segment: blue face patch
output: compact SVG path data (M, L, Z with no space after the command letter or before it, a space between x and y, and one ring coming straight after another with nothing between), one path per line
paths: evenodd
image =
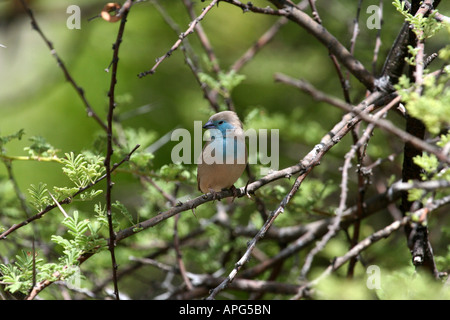
M216 127L216 128L220 130L223 136L226 136L226 130L232 130L236 128L225 120L217 120L213 122Z

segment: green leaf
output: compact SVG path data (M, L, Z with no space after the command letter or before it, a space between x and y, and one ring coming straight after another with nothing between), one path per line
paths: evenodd
M80 195L80 199L83 201L89 201L93 199L99 195L104 191L100 190L96 190L92 189L90 190L85 192Z
M174 180L183 181L189 180L192 176L190 171L181 164L169 164L167 165L163 165L160 169L160 173L161 177L165 179L165 180L172 181Z
M111 205L115 208L126 218L127 218L131 225L134 225L133 218L131 214L130 214L128 210L123 204L118 201L117 201Z
M37 187L33 184L31 184L29 189L28 190L30 194L31 198L30 203L38 212L42 211L46 206L50 204L50 199L47 188L46 189L46 184L40 182Z
M23 135L25 134L25 133L24 129L20 129L19 131L13 134L6 136L4 136L0 137L0 153L4 153L4 148L3 150L4 145L11 141L15 139L21 140Z
M47 142L45 138L41 136L34 136L29 139L32 143L29 147L24 148L25 151L28 151L29 155L35 157L53 157L56 155L57 151L51 144Z
M227 98L230 96L230 92L242 82L246 77L243 75L238 74L233 70L227 73L219 72L216 79L209 74L200 72L199 77L200 81L207 84L211 88L218 91L223 97Z
M66 157L61 160L64 165L62 170L75 185L79 188L83 188L96 181L100 177L102 176L105 170L103 163L104 159L103 157L97 156L78 154L76 157L73 152L64 154Z
M89 219L79 220L79 216L78 211L74 211L73 216L73 217L69 216L64 219L62 223L64 225L71 231L75 237L78 236L82 235L88 229Z
M425 172L429 174L434 172L436 171L439 164L439 162L437 158L434 154L429 155L426 153L422 154L424 155L414 157L413 159L414 163L422 168Z

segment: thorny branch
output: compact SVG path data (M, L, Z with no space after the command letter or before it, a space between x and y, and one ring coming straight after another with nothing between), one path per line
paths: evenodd
M317 38L317 40L321 42L359 81L365 85L368 90L373 90L375 87L375 78L370 72L366 70L362 63L355 58L340 42L321 25L298 8L298 6L289 1L279 1L283 3L281 4L276 1L271 1L280 9L276 10L269 8L260 8L253 6L255 5L244 4L236 0L221 0L240 7L245 11L251 11L256 13L260 13L283 16L296 23L305 29Z
M35 18L32 10L28 6L27 1L23 0L19 0L31 20L31 24L33 29L37 31L48 47L51 53L56 60L58 65L63 72L66 79L72 86L76 91L85 105L88 117L93 117L98 124L106 131L107 127L103 121L96 113L86 98L84 89L77 84L66 67L64 63L57 53L56 49L54 48L53 44L45 35L39 26Z
M113 227L111 207L112 209L112 190L113 184L111 176L111 159L113 152L113 122L114 110L116 106L115 95L115 91L117 80L117 73L119 57L119 49L122 42L125 27L130 6L131 6L132 0L127 0L121 9L120 14L121 20L116 40L113 46L112 71L111 74L110 88L108 93L109 101L109 107L107 117L107 149L104 163L106 170L106 211L108 220L109 234L110 236L108 246L111 256L112 269L114 288L114 294L117 300L120 300L117 279L117 265L115 255L115 248L116 244L115 237L115 232Z
M179 38L169 50L168 52L161 57L156 59L156 63L150 70L142 72L138 75L141 78L145 76L150 74L150 75L155 73L157 67L167 58L171 56L173 52L179 48L185 38L189 35L193 33L196 26L205 16L220 0L212 0L211 2L195 20L191 22L187 30L179 35Z
M387 237L395 231L406 224L410 219L408 216L399 221L395 221L386 227L372 234L360 242L356 245L343 256L336 258L330 265L319 277L307 284L303 285L299 288L298 293L291 299L299 299L304 296L308 289L316 285L327 276L332 272L336 270L349 260L357 255L365 249L376 242L382 239Z

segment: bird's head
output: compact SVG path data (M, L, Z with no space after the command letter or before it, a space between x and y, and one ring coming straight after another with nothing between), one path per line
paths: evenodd
M220 130L223 136L226 136L227 130L234 130L238 129L242 130L243 126L239 118L235 112L231 111L224 111L213 115L203 127L203 128L208 129L215 129Z

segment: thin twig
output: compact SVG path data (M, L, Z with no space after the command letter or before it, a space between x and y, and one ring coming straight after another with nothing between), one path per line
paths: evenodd
M51 53L56 60L59 66L63 72L66 79L72 86L76 91L85 105L88 116L94 118L97 123L107 132L107 126L103 121L95 112L88 101L85 95L84 89L77 84L69 72L64 63L57 53L54 47L52 42L47 38L39 26L36 20L32 11L28 6L26 1L20 0L23 7L31 20L31 24L33 29L37 31L48 47Z
M230 70L238 71L260 51L265 45L271 41L281 28L283 26L288 23L289 20L285 17L281 17L246 51L240 58L236 60L230 68Z
M57 207L58 207L61 212L64 216L66 218L68 218L69 217L65 210L64 209L55 198L50 192L49 190L48 192L49 194L52 199Z
M187 37L183 39L183 45L180 45L180 49L181 49L184 55L186 63L191 70L196 80L203 92L205 98L209 103L212 108L215 112L219 112L220 107L217 101L217 94L213 94L211 89L206 83L202 82L200 78L200 74L202 71L199 65L197 56L192 49L189 43L189 39ZM156 8L161 15L164 20L171 28L177 35L181 34L181 30L174 20L170 16L157 0L152 0L152 3Z
M360 146L368 140L375 126L374 124L370 124L370 128L367 128L363 136L354 144L349 152L345 156L344 164L342 170L341 193L339 206L336 211L336 217L335 221L325 236L316 245L309 253L306 258L301 271L301 277L306 279L306 275L310 268L315 255L322 250L332 237L334 237L338 231L344 211L346 207L348 184L348 171L351 165L351 161L355 155ZM379 119L390 109L400 102L401 98L398 96L378 112L373 118L375 120Z
M312 287L317 285L321 281L348 261L361 253L361 252L380 240L389 237L392 233L411 222L411 218L414 214L413 212L410 216L406 216L399 220L393 222L384 228L374 233L367 237L352 248L344 255L335 259L321 275L312 281L300 287L298 293L291 299L299 299L304 296L305 292ZM450 203L450 196L448 196L428 204L427 210L429 211L434 210L449 203ZM422 208L417 211L423 210Z
M298 293L291 299L299 299L304 296L305 292L312 287L315 286L322 280L340 267L349 260L359 254L368 247L382 239L387 237L400 228L409 222L410 218L405 216L402 220L395 221L389 225L382 229L372 234L360 242L351 249L344 255L333 260L332 264L316 279L300 287Z
M230 68L230 70L233 70L237 72L247 63L265 46L276 36L283 26L287 24L290 21L285 17L281 17L246 51L241 57L236 60ZM309 0L303 0L296 6L302 9L306 8Z
M432 275L437 276L437 272L431 247L428 237L428 231L427 226L422 224L411 223L404 227L408 245L411 251L412 260L416 268L425 267ZM408 34L408 46L415 46L417 50L415 66L409 65L408 75L411 81L415 83L415 93L420 96L423 92L424 50L424 42L422 31L413 30L416 26L411 25ZM417 156L421 156L424 150L406 140L405 142L403 153L404 154L402 166L402 181L416 180L420 179L421 173L421 169L413 159ZM426 127L422 120L411 116L407 114L405 131L418 139L424 139L426 132ZM425 16L432 7L433 9L434 0L424 0L426 1L412 0L410 11L415 17ZM409 200L408 194L405 190L402 195L402 200L400 208L403 215L407 215L408 212L416 210L415 203ZM439 1L435 1L437 6Z
M212 46L206 33L201 25L200 21L199 23L196 23L194 30L209 60L213 72L217 75L221 72L221 67L220 67L218 59L215 54ZM222 85L220 87L220 91L223 91L224 100L228 108L228 110L235 111L233 100L231 99L231 95L228 89ZM195 17L194 6L193 2L189 0L183 0L184 3L188 11L190 18L195 21ZM210 93L215 101L217 97L219 94L219 89L212 89Z
M450 163L450 158L438 148L416 137L405 131L398 128L389 121L382 119L374 120L371 115L361 113L357 115L363 120L370 123L375 123L380 128L396 136L405 142L407 142L424 151L434 154L441 162ZM276 81L287 83L296 87L305 92L309 93L316 100L327 102L348 112L352 112L352 106L334 97L332 97L318 90L304 80L295 79L281 74L276 74L275 77Z
M362 63L355 58L337 39L322 26L292 3L287 1L283 1L283 8L276 10L269 7L265 8L259 8L250 3L246 4L236 0L221 0L223 1L237 6L243 9L245 13L247 11L264 14L284 16L301 26L314 36L349 70L359 81L365 85L368 90L373 90L375 87L375 77L364 67ZM277 5L277 1L271 0L270 1Z
M202 23L196 23L194 27L195 32L199 39L202 46L207 55L212 67L212 69L217 75L221 69L219 65L217 56L215 55L214 50L201 24ZM192 21L196 20L194 9L194 3L190 0L182 0L187 9L189 16Z
M114 287L114 294L117 300L120 300L117 279L117 266L114 249L116 245L115 238L115 232L113 228L112 215L112 187L113 185L111 177L111 159L113 152L113 117L116 104L115 99L115 91L117 80L117 73L119 57L119 49L122 42L125 27L130 6L131 6L132 0L127 0L121 9L121 20L116 40L113 46L112 71L111 75L110 88L108 93L109 101L109 106L107 118L107 150L104 163L106 170L106 210L109 228L109 232L110 238L108 243L108 247L111 255L112 270Z
M166 54L161 57L156 59L156 63L150 70L142 72L138 75L140 79L145 76L150 74L154 74L157 68L166 58L170 57L175 50L177 50L185 38L189 35L194 32L195 27L205 16L218 2L220 0L212 0L211 2L196 19L191 22L188 29L183 33L179 34L179 38Z
M178 225L180 214L176 214L178 215L175 215L174 228L174 248L175 250L177 263L182 277L185 283L188 290L192 290L193 286L188 276L187 277L187 273L182 257L182 255L180 247L180 242L178 232Z
M30 293L25 299L31 300L35 298L37 294L56 281L58 281L61 276L61 272L56 272L52 275L53 279L51 280L47 279L40 282L34 285ZM49 211L58 205L54 205L52 206L48 206L44 211L39 214L32 217L30 217L35 219L27 219L27 221L20 224L20 226L26 225L33 220L41 218L44 213ZM122 164L130 159L131 155L140 147L137 144L130 153L117 164L114 165L111 171L112 172ZM69 199L71 200L74 196L79 194L89 188L106 178L106 174L93 183L86 187L81 189L74 195ZM20 227L13 228L14 226L7 230L8 234ZM64 200L59 202L60 205L64 203L69 203L68 197ZM0 235L0 239L6 239L6 231L4 234ZM80 261L81 264L84 261Z
M373 75L376 75L377 71L376 64L377 64L379 51L382 43L381 38L381 32L382 28L380 27L377 31L377 33L375 43L373 56L372 63L372 71ZM379 5L379 12L380 26L382 26L384 22L383 19L383 0L380 0Z

